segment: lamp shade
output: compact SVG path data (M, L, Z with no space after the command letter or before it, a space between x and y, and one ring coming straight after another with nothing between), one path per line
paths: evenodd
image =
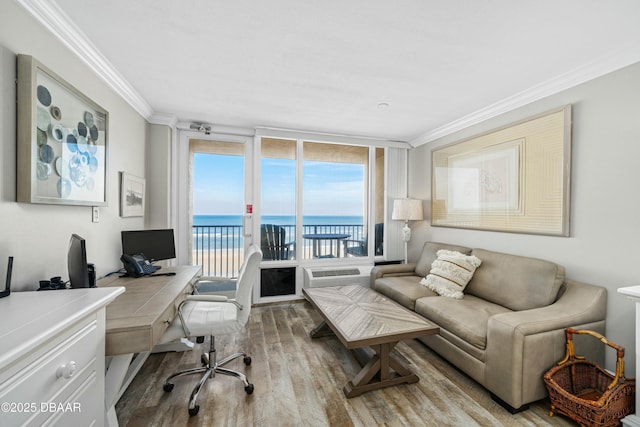
M410 199L406 198L404 199L398 199L394 200L393 210L392 215L392 220L403 220L407 221L412 220L423 220L423 214L422 201L417 199Z

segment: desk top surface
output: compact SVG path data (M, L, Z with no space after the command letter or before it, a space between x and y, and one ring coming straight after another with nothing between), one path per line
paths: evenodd
M178 305L191 291L191 286L200 276L202 270L201 266L163 267L160 273L176 272L175 276L120 277L115 275L98 280L98 288L121 286L125 288L125 292L108 305L106 310L107 354L121 353L111 348L111 340L120 339L127 340L127 333L133 341L135 332L144 333L147 337L147 332L151 334L150 339L155 342L159 337L158 324L171 321ZM139 343L145 347L152 347L156 342Z
M129 329L148 326L155 322L161 314L186 292L186 288L194 279L200 275L201 266L178 266L176 267L164 267L159 273L176 272L175 276L145 276L137 278L129 277L120 277L116 275L101 279L97 283L98 288L122 286L126 291L107 306L106 315L106 327L107 333L117 330Z

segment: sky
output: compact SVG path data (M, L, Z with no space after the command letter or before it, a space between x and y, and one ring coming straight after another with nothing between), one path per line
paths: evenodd
M363 214L364 193L364 165L307 161L304 163L303 178L304 200L303 215L320 215L324 216L347 215L359 216ZM211 214L224 215L241 215L244 211L244 158L240 156L196 153L194 157L193 202L195 215ZM295 160L263 158L261 166L262 170L262 215L295 215Z

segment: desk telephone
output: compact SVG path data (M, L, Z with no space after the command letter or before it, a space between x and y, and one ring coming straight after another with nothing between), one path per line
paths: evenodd
M121 260L128 275L134 277L139 277L152 274L156 272L157 268L151 264L151 263L143 254L139 254L133 255L124 254L121 256Z

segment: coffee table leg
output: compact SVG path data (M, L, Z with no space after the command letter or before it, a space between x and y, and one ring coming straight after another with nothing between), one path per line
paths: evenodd
M418 376L412 373L409 369L396 359L389 354L398 342L384 344L372 347L375 353L354 378L346 384L343 390L347 398L355 397L360 395L365 392L390 386L405 383L414 383L419 381ZM391 370L396 371L393 375Z
M311 338L317 338L334 335L333 331L330 328L324 319L320 324L313 329L309 334Z

